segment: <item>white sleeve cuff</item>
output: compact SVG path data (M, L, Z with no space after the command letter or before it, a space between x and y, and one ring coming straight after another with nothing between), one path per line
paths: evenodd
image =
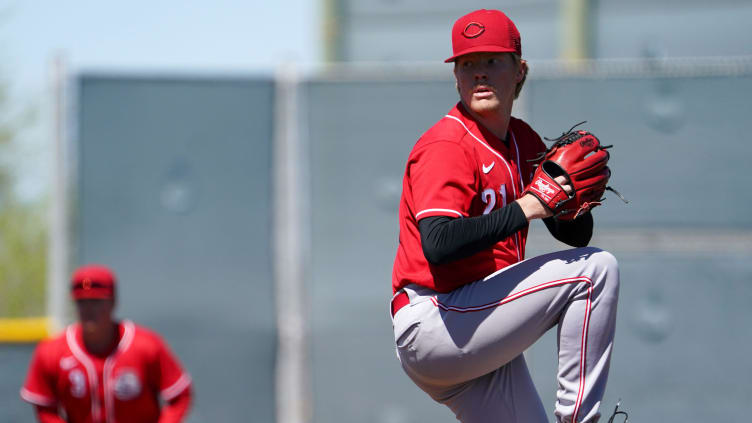
M36 405L43 406L47 407L56 405L57 401L53 398L46 397L46 396L35 393L25 388L21 388L20 393L21 398L27 402Z
M192 381L190 377L187 373L183 373L179 379L174 383L170 386L160 391L160 395L165 401L169 401L181 394L184 390L190 386Z

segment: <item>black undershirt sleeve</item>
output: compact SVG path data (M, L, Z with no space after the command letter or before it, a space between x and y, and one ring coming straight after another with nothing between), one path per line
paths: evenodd
M467 218L454 218L446 216L437 216L424 218L418 222L423 252L428 262L435 266L470 256L490 247L503 239L508 237L526 226L528 222L521 208L517 202L513 202L502 208L495 210L489 214ZM588 244L592 236L593 222L592 215L588 212L572 221L560 221L551 217L543 220L550 233L558 240L571 246L582 247Z
M423 252L429 263L436 265L445 263L467 257L490 247L496 243L525 227L529 223L517 202L513 202L488 214L466 218L454 218L446 216L435 216L422 219L418 222Z

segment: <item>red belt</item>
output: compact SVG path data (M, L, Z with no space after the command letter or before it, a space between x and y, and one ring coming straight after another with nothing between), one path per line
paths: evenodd
M391 305L392 317L402 308L410 303L409 297L405 291L402 291L396 295L393 299Z

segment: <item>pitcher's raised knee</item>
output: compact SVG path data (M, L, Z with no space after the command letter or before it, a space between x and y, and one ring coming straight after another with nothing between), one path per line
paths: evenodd
M596 249L597 251L592 254L590 258L596 266L597 270L594 275L594 281L597 290L601 290L614 293L612 294L617 298L619 289L619 267L618 262L615 256L609 252L601 249Z
M604 267L607 272L618 273L619 269L618 266L618 262L615 256L609 252L605 250L598 249L599 251L593 255L597 258L600 265Z

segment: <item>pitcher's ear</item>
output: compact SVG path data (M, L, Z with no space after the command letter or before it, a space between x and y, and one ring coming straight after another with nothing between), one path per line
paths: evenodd
M516 76L516 82L518 83L524 80L525 79L528 72L528 68L527 61L521 59L520 61L520 65L518 69L518 72Z

